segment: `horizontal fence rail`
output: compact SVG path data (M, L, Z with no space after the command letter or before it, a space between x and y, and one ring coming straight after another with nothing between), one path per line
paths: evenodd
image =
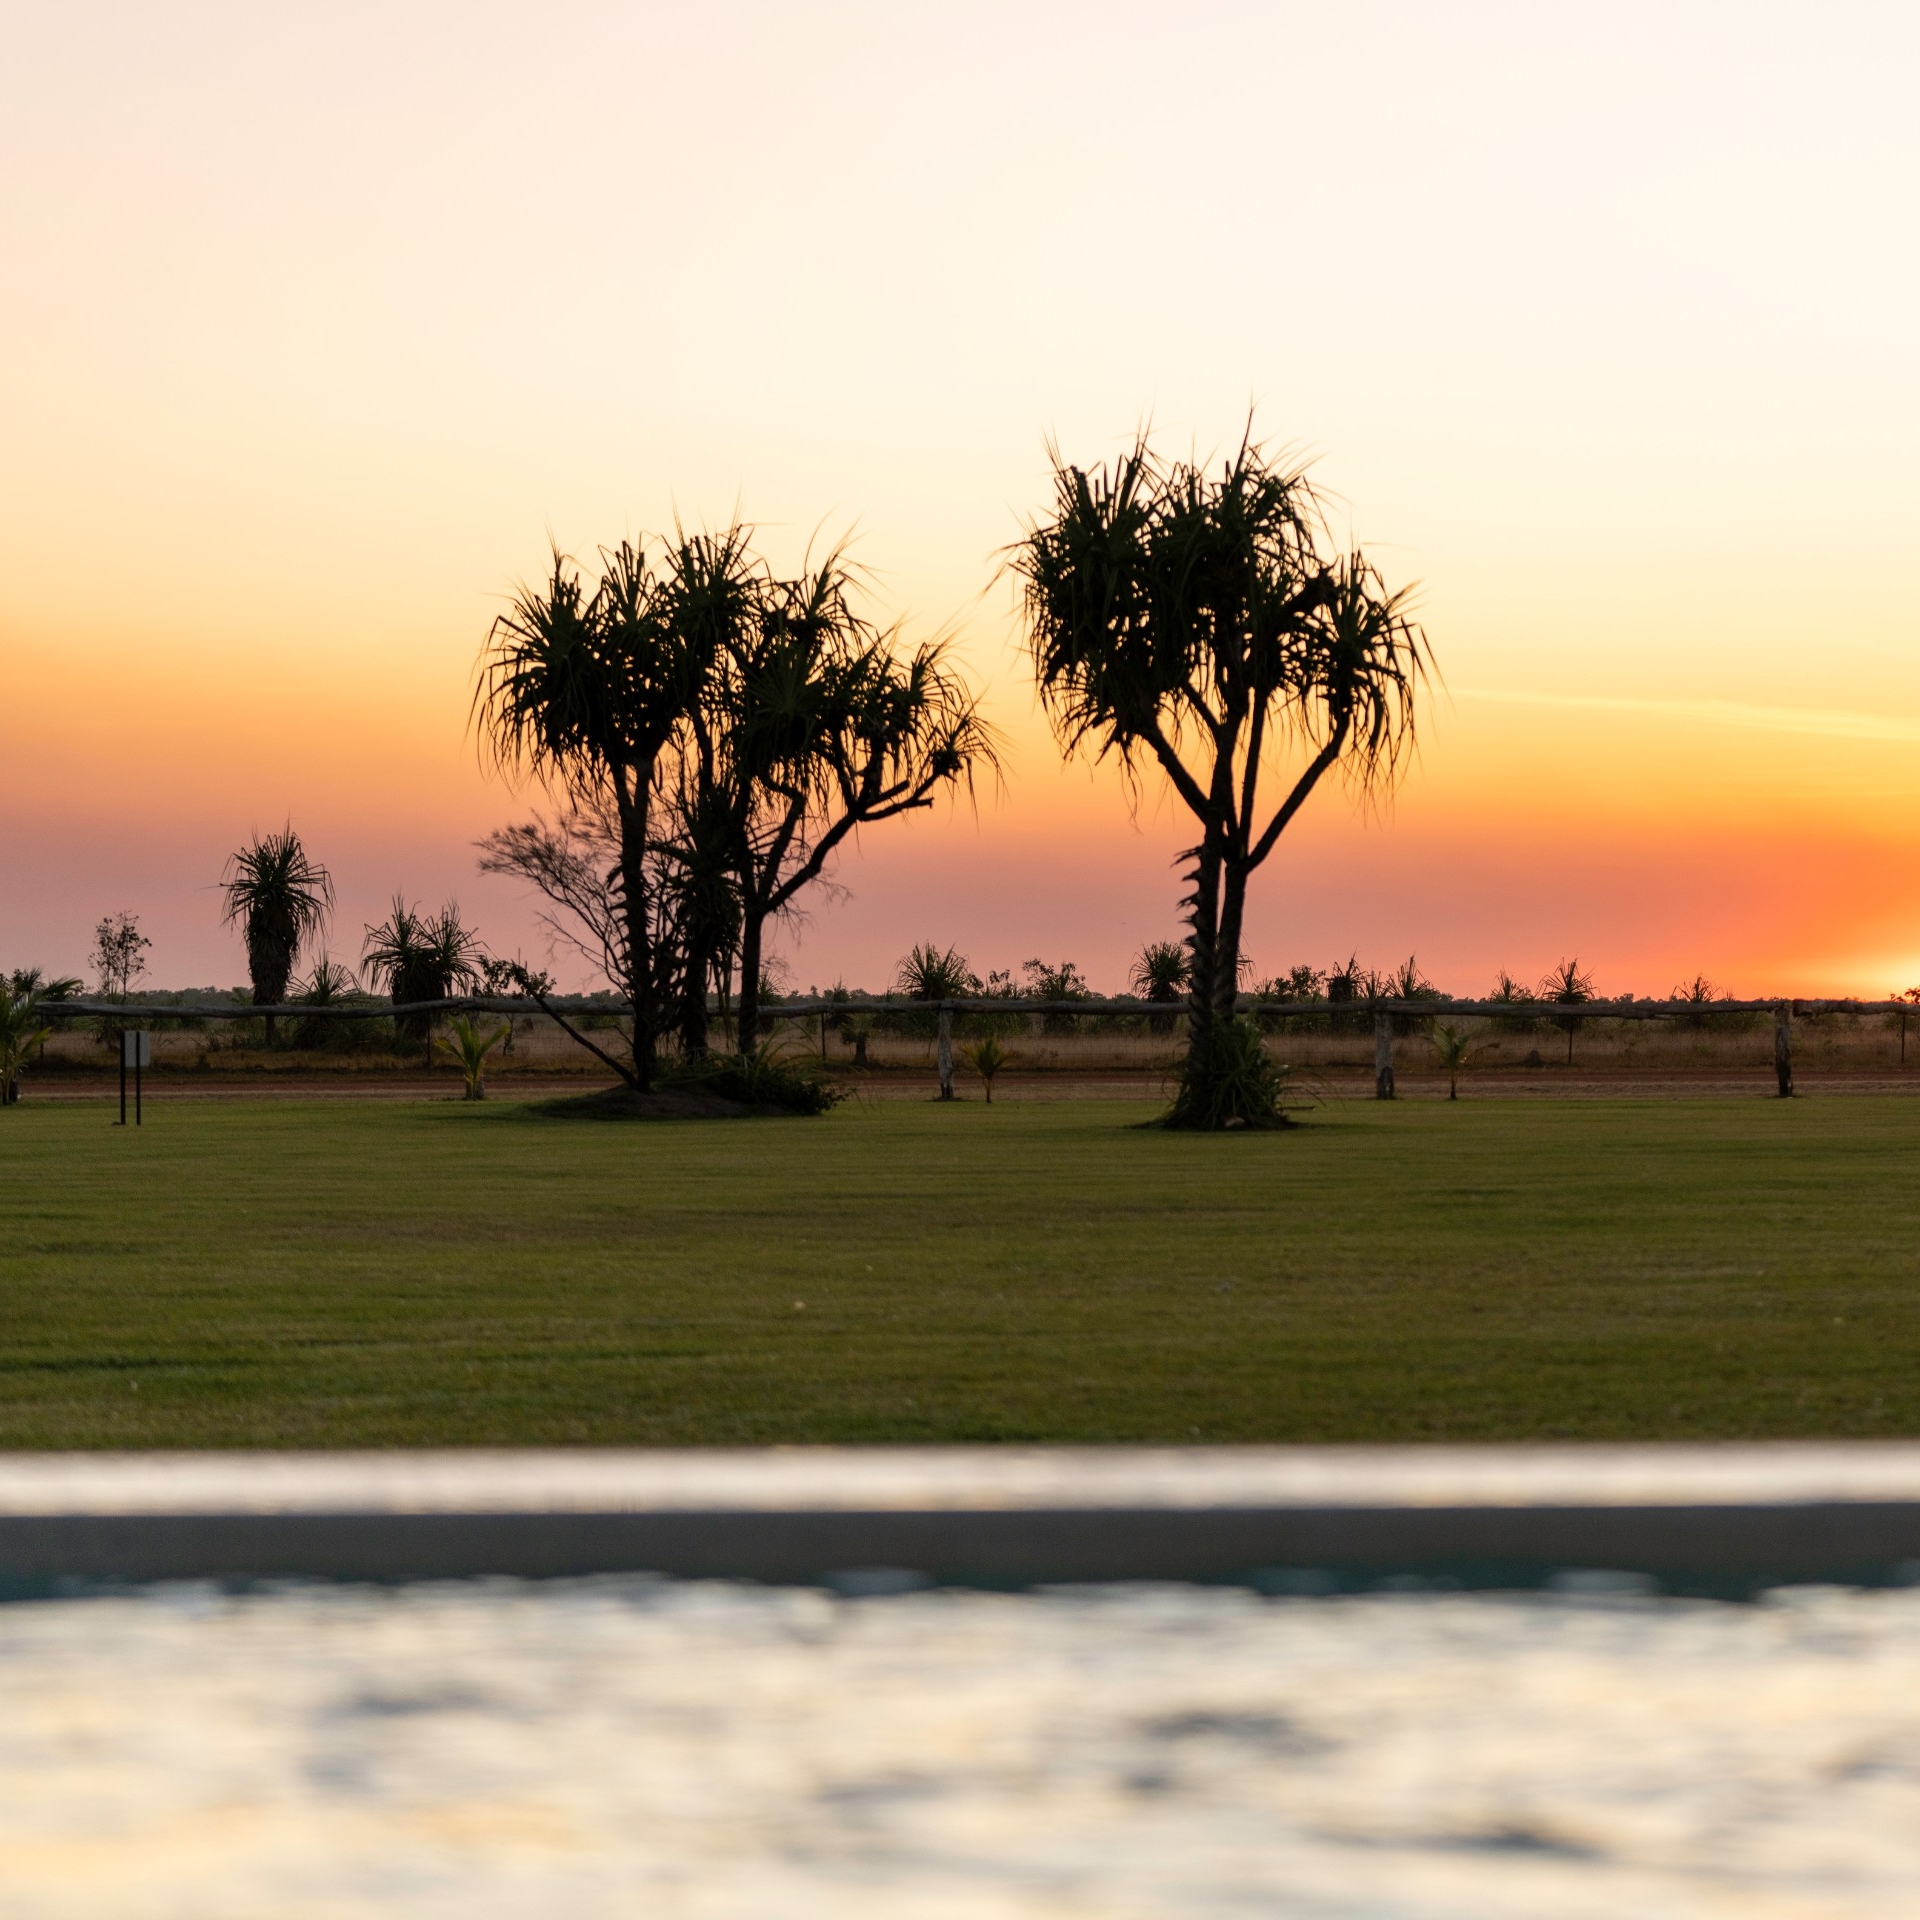
M1796 1018L1827 1015L1920 1014L1920 1005L1909 1001L1788 998L1701 1001L1595 1000L1581 1002L1402 998L1267 1000L1241 995L1236 1010L1269 1019L1372 1016L1467 1017L1561 1020L1694 1018L1732 1014L1776 1014L1786 1006ZM624 1003L585 996L550 995L543 998L470 996L397 1003L373 996L347 1003L141 1002L89 998L41 999L37 1004L42 1016L95 1016L117 1020L374 1018L471 1013L529 1016L548 1010L569 1014L627 1015ZM1007 1014L1133 1017L1179 1015L1190 1002L1118 998L1043 1000L1019 998L920 999L895 996L876 996L842 1001L819 998L762 1000L761 1018L835 1019L868 1013ZM714 1013L733 1012L716 1004Z
M1395 1098L1394 1042L1396 1021L1459 1018L1551 1023L1569 1032L1590 1021L1706 1020L1717 1016L1771 1014L1774 1027L1773 1063L1780 1097L1793 1093L1793 1024L1796 1017L1898 1015L1905 1062L1907 1016L1919 1009L1913 1001L1791 998L1744 1000L1471 1000L1437 997L1271 1000L1241 994L1235 1008L1267 1020L1332 1018L1361 1030L1370 1018L1374 1042L1375 1096ZM581 996L461 996L401 1003L366 995L345 1003L254 1005L233 1001L166 1003L79 998L42 1000L42 1017L100 1017L124 1026L147 1022L406 1018L485 1014L520 1016L621 1016L628 1010L618 1001ZM953 1099L955 1016L989 1015L1153 1018L1166 1021L1188 1012L1188 1000L1155 1001L1134 997L1041 1000L1016 997L919 999L899 995L840 1000L814 996L761 1002L760 1021L818 1022L823 1060L828 1030L839 1021L869 1014L935 1014L940 1098ZM732 1010L715 1003L712 1011L722 1018Z

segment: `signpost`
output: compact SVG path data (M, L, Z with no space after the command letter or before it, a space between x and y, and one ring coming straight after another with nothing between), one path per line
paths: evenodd
M134 1125L142 1125L142 1069L151 1062L152 1033L146 1031L126 1030L121 1033L120 1072L120 1111L118 1124L124 1126L127 1122L127 1078L129 1066L134 1070Z

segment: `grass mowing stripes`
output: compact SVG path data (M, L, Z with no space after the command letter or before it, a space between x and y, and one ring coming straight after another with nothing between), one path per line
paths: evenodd
M626 1125L542 1119L513 1104L162 1104L141 1132L113 1130L104 1108L24 1105L0 1115L0 1447L877 1441L1232 1441L1920 1435L1920 1101L1867 1097L1828 1100L1364 1102L1323 1108L1298 1132L1208 1138L1132 1130L1148 1109L1105 1102L855 1106L817 1120Z

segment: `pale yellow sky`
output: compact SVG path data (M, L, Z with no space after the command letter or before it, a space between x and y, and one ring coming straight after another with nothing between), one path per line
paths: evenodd
M958 940L984 966L1068 953L1111 986L1133 946L1171 930L1175 826L1057 762L1035 718L995 557L1045 496L1045 439L1096 458L1150 415L1170 444L1223 442L1255 402L1264 432L1307 450L1389 572L1417 579L1452 698L1435 701L1422 760L1389 816L1369 821L1329 790L1256 899L1257 961L1421 958L1462 989L1581 950L1611 986L1652 992L1699 968L1738 986L1884 989L1920 976L1920 646L1916 212L1920 19L1907 7L1253 7L232 7L0 8L8 84L0 128L0 671L0 964L75 965L101 912L139 909L167 980L235 979L243 968L206 889L245 832L292 816L342 879L341 951L391 891L460 896L500 945L529 938L525 904L472 872L470 840L515 811L462 738L471 663L502 590L544 552L740 509L785 556L817 526L853 525L890 601L925 628L954 620L1015 744L1004 796L870 838L795 954L797 979L881 980L912 939Z

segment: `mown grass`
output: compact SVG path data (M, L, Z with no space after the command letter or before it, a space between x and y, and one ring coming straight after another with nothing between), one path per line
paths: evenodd
M141 1132L118 1132L102 1107L20 1106L0 1116L0 1446L29 1447L836 1441L1236 1441L1920 1434L1920 1102L1892 1098L1774 1101L1335 1104L1288 1134L1197 1139L1129 1129L1147 1110L1102 1102L856 1106L817 1120L624 1125L540 1119L511 1104L161 1104Z

